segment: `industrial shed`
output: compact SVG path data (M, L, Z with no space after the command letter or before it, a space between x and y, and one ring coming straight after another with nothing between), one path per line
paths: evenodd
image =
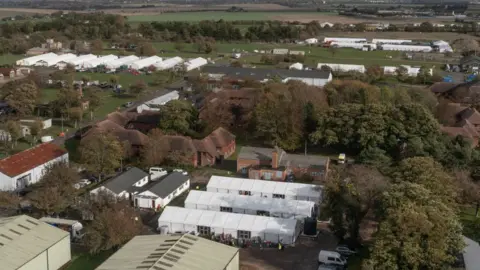
M140 269L185 270L239 270L239 249L189 234L175 234L171 235L152 235L136 236L122 247L95 270L136 270Z
M208 210L220 212L229 212L234 213L255 215L268 216L283 218L292 218L303 219L307 217L311 217L316 216L316 207L314 202L309 201L287 200L275 198L268 198L257 196L246 196L229 193L219 193L204 191L199 191L191 190L185 201L185 208L192 209Z
M366 70L365 66L363 65L342 64L327 63L318 63L317 68L317 69L321 69L323 65L324 66L328 66L332 71L336 71L345 72L354 71L364 73Z
M175 56L177 57L170 58L165 60L161 62L155 63L154 66L155 66L157 70L163 70L170 69L184 62L184 61L181 57Z
M241 239L246 239L259 238L263 240L276 243L281 241L285 244L292 244L296 241L301 229L300 223L295 219L288 219L260 216L202 210L181 208L179 207L167 206L162 213L158 220L158 229L163 233L188 232L194 232L195 234L208 235L212 234L219 235L230 235L234 238Z
M62 61L66 61L71 60L77 57L76 55L71 53L67 53L67 54L58 55L57 57L51 58L46 59L38 61L35 65L40 66L49 66L47 67L53 66Z
M59 269L71 260L70 243L70 234L66 231L62 230L43 222L25 215L4 218L0 218L0 257L0 268L3 270L55 270Z
M77 57L77 58L67 61L67 65L68 64L75 66L80 66L84 64L82 63L86 63L85 62L93 60L97 58L97 56L92 54L88 54L86 55L82 55Z
M112 70L114 70L119 68L122 66L128 65L140 59L140 58L134 55L129 55L131 56L126 56L106 63L106 68Z
M58 55L54 53L45 53L47 54L43 54L30 57L26 58L16 61L16 65L21 66L31 66L35 65L38 61L52 59L57 57Z
M380 46L379 46L382 50L389 51L402 51L421 52L430 52L433 50L431 46L408 45L390 44L384 44Z
M326 37L325 37L323 42L325 43L332 42L345 42L352 43L367 42L367 39L365 38L338 38L332 37L334 38Z
M201 67L207 64L208 62L207 60L201 57L197 57L199 58L192 59L187 62L185 62L185 65L186 71L190 71Z
M270 181L228 177L216 176L212 176L207 185L207 191L221 193L229 193L247 195L264 197L269 198L278 198L290 200L299 200L317 202L321 201L322 197L322 191L323 187L317 185L297 183Z
M89 69L90 68L94 68L100 65L106 65L107 63L115 60L118 59L118 56L114 55L108 55L104 56L90 60L84 62L82 66L85 68Z
M163 59L157 56L152 56L150 57L144 58L131 63L131 68L137 70L139 70L153 65L158 62L161 62L162 60Z
M372 43L392 44L397 44L410 43L413 41L411 40L393 39L372 39Z

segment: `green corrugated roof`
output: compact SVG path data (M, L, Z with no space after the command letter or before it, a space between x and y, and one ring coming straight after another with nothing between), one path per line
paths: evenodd
M59 241L66 237L69 237L69 233L60 229L54 227L38 220L25 215L24 215L5 218L0 218L0 268L3 270L17 269L34 258L41 253Z
M183 235L158 235L138 236L134 238L96 269L99 270L126 270L145 269L152 270L156 269L169 270L223 270L237 253L239 249L189 234Z

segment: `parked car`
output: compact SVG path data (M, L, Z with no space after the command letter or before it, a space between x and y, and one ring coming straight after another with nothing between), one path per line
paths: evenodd
M319 253L318 257L318 261L320 264L324 264L340 266L346 266L347 262L345 258L339 253L334 251L330 251L322 250Z
M339 245L338 247L337 245L336 251L342 255L345 256L349 256L357 253L355 252L357 251L352 250L345 245Z
M125 103L124 106L127 108L131 107L131 105L132 107L134 103L130 101L130 102Z
M77 183L73 185L75 189L80 189L87 186L91 184L91 181L87 179L83 179L81 180Z

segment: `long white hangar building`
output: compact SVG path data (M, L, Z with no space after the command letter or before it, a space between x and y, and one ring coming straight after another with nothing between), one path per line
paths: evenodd
M209 181L207 187L207 192L226 193L231 193L235 194L257 196L269 198L277 198L291 200L299 200L317 202L321 201L323 187L318 185L297 183L281 182L249 179L217 176L212 176Z
M250 239L258 237L263 241L270 241L276 243L281 241L285 244L293 244L301 231L301 223L294 219L288 219L260 216L221 212L167 206L161 215L158 220L158 229L161 234L188 232L193 232L200 235L209 235L213 234L218 235L230 235L234 238L241 239Z
M205 191L201 191L191 190L185 201L185 208L192 209L208 210L220 212L225 212L276 217L281 218L293 218L302 219L313 216L315 215L316 207L314 202L308 201L289 200L273 198L268 198L257 196L247 196L225 193L217 193Z

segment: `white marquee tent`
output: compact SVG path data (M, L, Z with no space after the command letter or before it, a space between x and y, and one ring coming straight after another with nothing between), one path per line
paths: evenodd
M157 56L152 56L150 57L144 58L131 63L131 68L138 70L148 67L155 64L155 63L163 61L161 60L163 59Z
M38 61L35 65L40 66L53 66L60 62L65 61L71 60L77 58L76 54L68 53L66 54L58 55L57 57L51 58L46 59Z
M209 210L213 211L226 212L255 215L263 215L282 218L293 218L302 219L313 216L315 209L315 203L310 201L287 200L275 198L268 198L257 196L244 196L231 193L218 193L212 192L191 190L185 201L185 208L192 209Z
M131 56L126 56L106 63L106 68L109 69L116 69L122 67L120 66L128 65L140 59L140 58L134 55L129 55Z
M203 66L207 64L208 62L207 60L201 57L197 57L199 58L192 59L187 62L185 62L185 65L186 71L190 71L198 68Z
M372 39L372 43L376 43L391 44L397 44L410 43L413 41L411 40L393 39Z
M105 56L101 56L101 57L86 61L82 64L83 68L94 68L100 65L104 65L107 64L107 63L115 60L118 59L118 56L114 55L107 55Z
M343 64L325 63L318 63L317 68L317 69L321 69L322 66L328 66L333 71L340 71L342 72L355 71L363 73L367 70L366 69L364 65Z
M270 198L278 198L290 200L299 200L317 202L321 201L322 197L322 191L323 187L317 185L297 183L281 182L249 179L217 176L212 176L207 185L207 191L211 192L240 194Z
M167 206L162 213L158 220L158 228L161 233L193 232L197 234L209 234L213 233L217 235L223 234L230 235L234 238L247 239L258 237L263 240L276 243L280 241L285 244L293 244L300 232L301 227L299 222L295 219L285 219L270 217L248 215L204 210L180 208L180 207Z
M173 57L160 62L155 63L154 65L157 69L158 70L163 70L170 69L182 63L183 63L184 60L180 57L176 56L177 57Z
M363 42L367 42L367 39L365 38L349 38L329 37L325 37L323 42L325 43L330 42L347 42L354 43Z
M30 66L35 65L38 61L52 59L57 57L58 55L54 53L45 53L47 54L43 54L30 57L26 58L16 61L16 65L21 66Z
M387 51L402 51L421 52L430 52L434 49L430 46L408 45L392 44L383 44L382 46L381 44L381 49Z
M74 66L79 66L88 61L90 61L97 58L97 56L92 54L88 54L86 55L82 55L77 57L77 58L69 60L67 63Z

